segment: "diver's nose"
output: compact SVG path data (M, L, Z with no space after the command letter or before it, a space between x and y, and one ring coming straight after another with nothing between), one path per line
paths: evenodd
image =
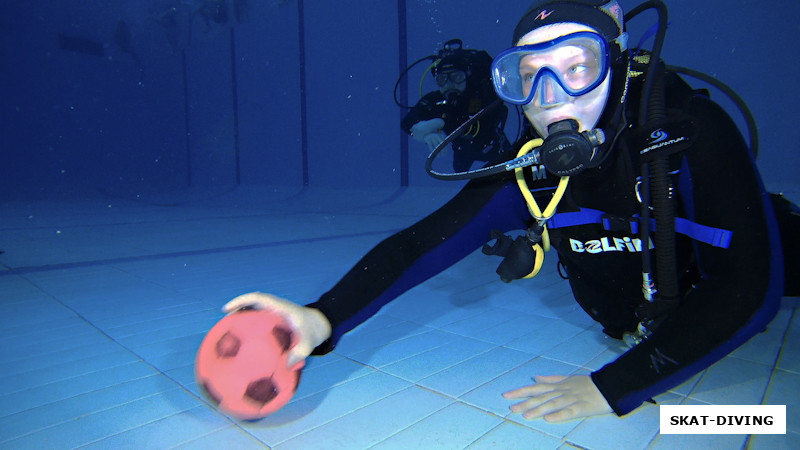
M541 106L546 107L558 106L565 102L566 93L551 73L545 73L542 77L539 83L539 95Z

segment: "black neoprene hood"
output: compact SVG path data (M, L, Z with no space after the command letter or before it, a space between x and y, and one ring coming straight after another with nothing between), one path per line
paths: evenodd
M623 12L617 0L602 0L598 1L586 0L535 0L519 21L514 31L512 45L516 45L523 36L533 30L543 26L558 23L570 22L584 24L593 28L610 43L619 37L624 31Z

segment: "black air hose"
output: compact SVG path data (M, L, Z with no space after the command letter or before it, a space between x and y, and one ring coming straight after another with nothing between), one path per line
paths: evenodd
M672 185L668 172L669 168L669 157L660 157L653 161L641 165L642 184L640 193L642 200L640 233L643 247L643 275L649 276L652 264L649 250L650 228L650 209L649 204L653 206L656 223L655 241L657 257L656 266L657 289L661 298L668 301L676 299L678 294L673 195L671 191ZM626 22L647 9L656 9L658 16L658 26L655 40L646 72L637 125L642 128L666 117L666 109L664 79L664 66L660 59L668 24L668 13L666 5L662 0L649 0L638 6L625 15ZM652 300L649 292L644 285L643 290L647 299Z
M669 157L662 156L649 163L651 196L654 217L656 222L655 239L656 257L656 274L657 286L663 299L673 299L678 297L677 265L675 227L675 217L673 187L669 173ZM666 119L665 97L663 77L664 73L660 66L655 74L655 78L648 106L648 121L652 122ZM658 61L652 61L651 64L662 64Z

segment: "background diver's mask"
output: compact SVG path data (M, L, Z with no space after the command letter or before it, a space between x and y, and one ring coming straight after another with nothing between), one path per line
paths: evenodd
M466 85L467 73L462 70L455 70L447 71L439 70L435 76L435 80L440 91L449 101L452 101L466 89Z

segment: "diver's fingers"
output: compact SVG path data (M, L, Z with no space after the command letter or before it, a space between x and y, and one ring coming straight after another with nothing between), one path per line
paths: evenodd
M556 388L556 384L564 379L564 376L537 376L534 377L535 384L530 385L519 388L503 393L503 397L509 399L514 399L531 397L551 392ZM551 382L546 382L550 379L554 380Z
M537 384L540 383L551 383L549 384L559 383L565 380L568 377L564 375L551 375L547 376L543 375L535 375L534 380Z
M288 355L287 362L287 367L295 370L304 366L305 359L309 356L313 349L308 348L308 346L300 343L291 349Z
M243 308L247 307L255 309L272 309L280 312L284 310L280 301L287 301L273 295L259 292L253 292L241 295L229 301L223 306L222 311L226 313L230 313Z

